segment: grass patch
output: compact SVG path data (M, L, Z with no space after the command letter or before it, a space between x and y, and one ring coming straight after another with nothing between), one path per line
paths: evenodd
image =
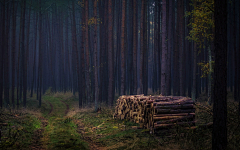
M82 140L80 134L77 133L77 128L76 124L74 124L71 118L51 118L49 121L49 123L45 130L44 136L49 138L45 144L48 145L48 148L54 150L54 149L58 150L63 149L63 150L68 149L68 150L81 149L88 149L88 147L87 143Z
M145 130L139 129L133 129L132 127L138 126L138 124L124 120L125 121L112 119L112 110L110 109L102 109L101 113L99 114L92 111L86 112L81 112L77 113L74 117L76 120L80 122L77 126L83 126L83 133L85 137L85 138L89 138L100 146L108 147L108 149L154 149L158 147L158 140L156 139L151 135L145 132Z
M1 110L0 115L1 136L0 143L0 149L4 149L8 150L13 149L28 149L29 145L31 144L34 131L40 128L41 128L41 123L36 116L33 115L25 112L20 111L12 113L9 113L9 112L5 110Z
M196 102L196 120L198 121L196 124L197 128L194 129L190 128L180 127L176 127L172 129L164 129L154 132L157 134L153 135L149 134L148 130L142 129L134 129L134 127L139 125L134 123L126 120L118 120L112 119L113 109L106 108L102 109L100 114L96 113L92 110L87 111L79 112L73 118L80 123L78 124L83 132L85 138L89 138L100 146L107 147L107 149L157 149L164 150L166 149L171 150L175 149L198 150L202 149L207 150L212 150L212 127L199 127L213 121L212 114L213 113L212 106L209 106L208 103L203 101L204 102ZM238 116L238 103L228 100L228 120L227 124L228 130L228 149L233 150L240 149L239 140L240 142L240 129L239 131L240 124Z

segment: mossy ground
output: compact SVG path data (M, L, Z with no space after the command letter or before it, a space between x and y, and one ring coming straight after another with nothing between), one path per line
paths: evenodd
M24 150L37 148L53 150L69 149L67 150L90 149L94 150L96 149L103 150L108 149L117 150L130 149L134 150L139 149L148 149L171 150L175 149L198 150L202 149L211 150L211 142L212 128L195 128L195 129L176 127L172 129L167 129L156 131L154 135L150 134L148 130L137 128L138 124L133 123L126 120L121 120L113 119L112 117L114 110L113 108L104 107L104 104L101 104L102 108L100 113L96 113L93 108L78 109L78 100L70 93L48 93L43 96L41 109L38 106L38 102L35 97L27 99L27 108L16 110L4 109L0 110L0 118L1 136L0 149L12 150L13 149L24 149ZM238 115L238 103L233 101L229 96L228 105L228 149L233 150L240 149L239 140L240 142L240 123ZM196 103L196 120L198 120L197 126L212 122L212 106L210 106L204 101Z

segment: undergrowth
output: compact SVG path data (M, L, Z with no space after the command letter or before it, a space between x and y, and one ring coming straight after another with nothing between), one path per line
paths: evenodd
M27 149L30 144L31 144L34 131L40 128L41 127L41 123L35 116L25 112L20 111L16 112L9 113L8 110L1 110L0 115L0 127L1 132L0 141L0 149L8 150L9 149Z
M202 149L206 150L210 150L212 146L212 126L204 127L208 123L213 121L212 117L213 111L206 101L200 101L195 103L196 113L196 127L177 127L164 129L155 131L155 134L150 134L149 130L143 129L139 129L139 124L134 123L127 120L123 120L113 119L114 108L110 108L101 103L101 112L98 113L94 112L94 108L78 108L78 99L69 92L63 93L54 93L49 90L42 98L42 104L41 108L37 107L39 102L36 98L36 94L33 98L28 97L27 102L27 108L16 111L12 109L4 109L0 110L0 128L1 132L0 141L0 149L8 150L13 149L30 149L29 147L32 143L32 139L36 130L43 129L41 140L45 148L53 150L70 149L95 149L98 147L102 147L106 149L119 150L131 149L133 150L144 149L153 150L151 149L166 150L198 150ZM240 142L240 122L238 114L238 103L229 98L228 103L228 118L227 122L228 132L228 149L233 150L240 149L239 140ZM45 127L41 123L41 117L45 119ZM65 114L68 104L69 112Z

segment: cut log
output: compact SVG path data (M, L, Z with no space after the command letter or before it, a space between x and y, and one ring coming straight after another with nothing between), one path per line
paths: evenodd
M195 121L195 113L194 102L189 98L178 96L166 96L156 95L152 96L136 95L124 95L119 97L117 101L117 105L115 108L115 112L113 116L115 118L131 120L131 121L142 124L141 126L148 129L152 129L156 126L157 128L161 123L161 126L172 126L171 124L177 123L178 124L185 121L189 121L191 124L191 120ZM170 124L168 125L163 125L165 124Z
M177 126L188 126L195 125L196 121L192 121L188 122L180 122L168 124L158 124L154 123L154 127L157 128L163 128Z
M194 102L190 100L186 100L188 101L181 101L174 103L176 102L153 102L154 106L158 106L171 105L179 105L190 104L194 104Z
M158 114L162 114L166 113L167 115L167 113L171 114L178 113L194 113L195 111L195 109L185 109L187 110L179 109L174 110L168 109L156 109L156 113Z
M185 121L192 121L193 120L195 116L193 115L187 115L189 116L185 116L172 119L164 121L156 121L155 124L160 124L173 123Z
M176 105L166 105L160 106L162 105L154 106L155 109L192 109L193 108L193 104L180 104Z
M171 116L184 116L191 115L195 115L195 113L179 113L177 114L156 114L152 117L158 117Z

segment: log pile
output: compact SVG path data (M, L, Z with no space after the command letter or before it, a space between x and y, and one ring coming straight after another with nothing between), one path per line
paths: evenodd
M119 97L117 101L117 105L115 109L115 112L113 116L115 118L122 119L120 120L126 119L140 124L140 127L148 129L155 129L172 127L176 125L183 126L195 126L195 112L194 103L191 98L184 97L178 96L155 96L133 95L124 95Z

